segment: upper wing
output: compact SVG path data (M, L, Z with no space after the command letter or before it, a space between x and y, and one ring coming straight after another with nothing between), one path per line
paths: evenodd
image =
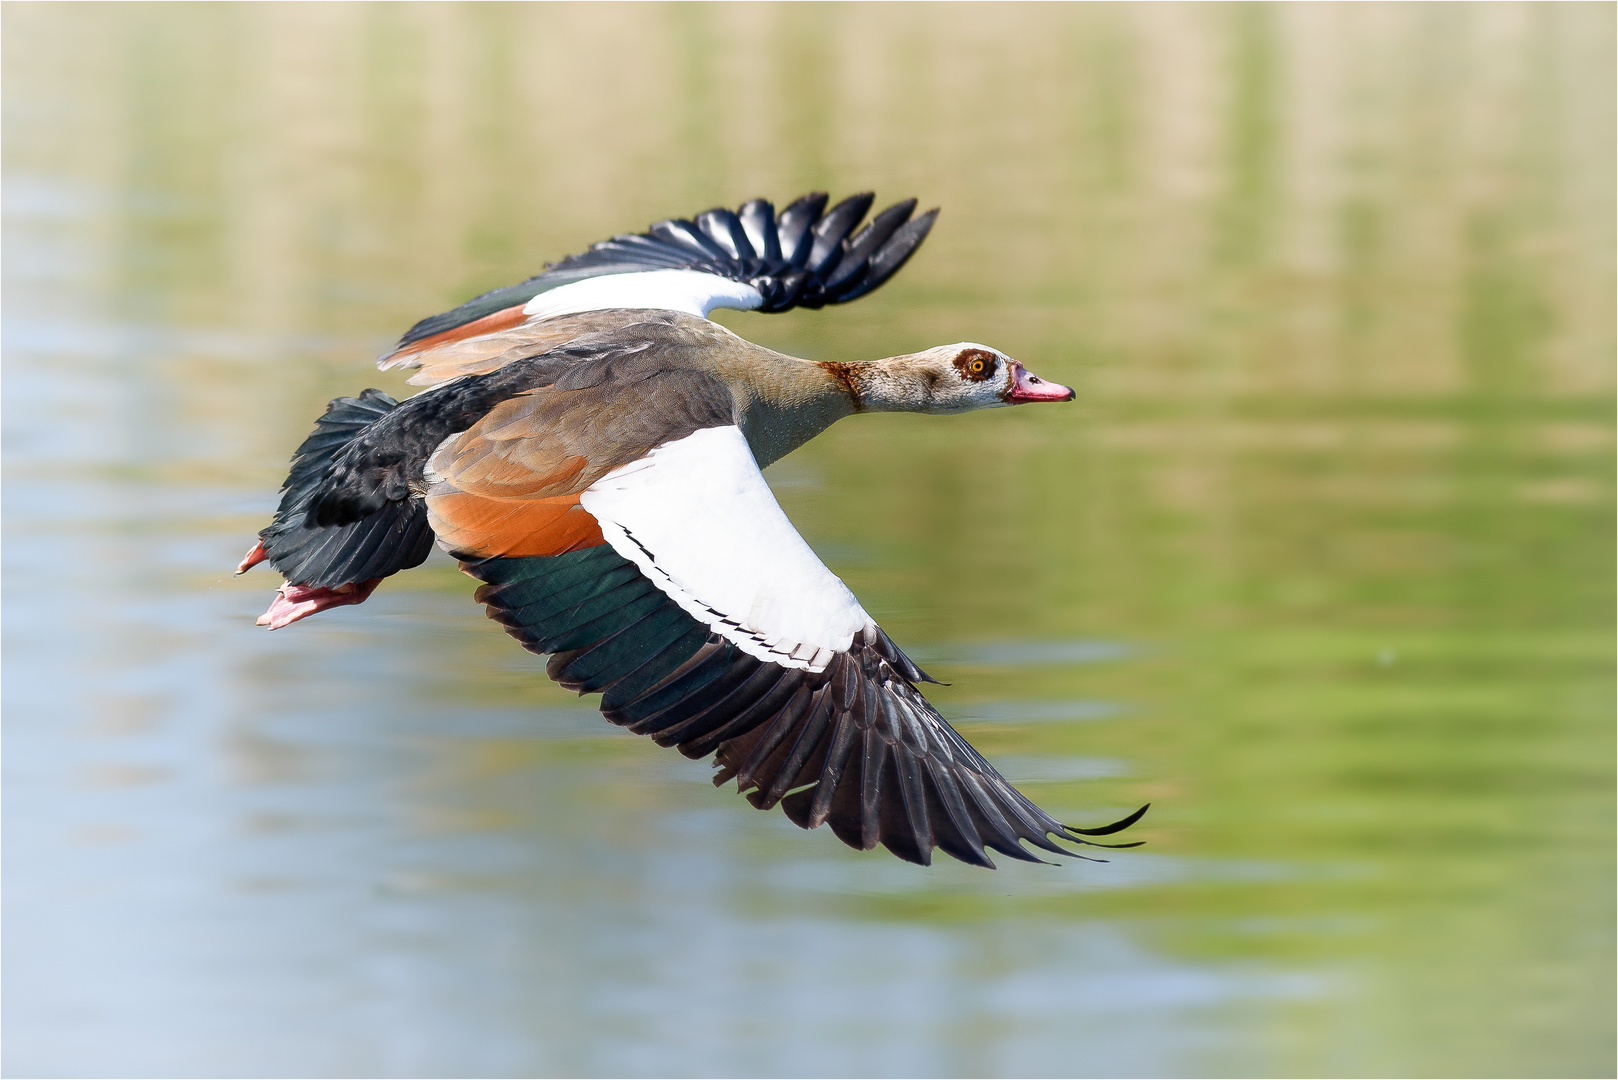
M874 201L870 192L850 197L826 212L827 195L817 192L801 197L777 215L768 201L755 198L734 212L717 207L693 218L658 221L644 234L618 236L564 259L523 283L490 291L450 311L419 321L378 364L382 367L422 367L410 382L429 385L460 374L493 369L499 356L549 317L610 308L657 308L681 311L704 317L717 306L769 312L847 302L876 289L896 273L925 239L938 213L935 208L912 220L914 198L891 206L855 232Z
M868 850L879 843L904 859L927 864L935 846L963 861L992 866L985 849L1033 861L1021 840L1053 853L1073 854L1050 837L1076 842L1124 828L1140 814L1099 830L1064 827L1021 795L954 731L915 688L926 676L900 652L796 533L767 488L738 428L724 424L700 427L591 482L576 496L604 541L543 557L461 555L463 569L485 583L476 598L530 650L552 654L548 674L573 690L602 692L605 718L697 758L715 752L720 783L733 778L757 808L781 805L792 821L808 829L825 822L847 844ZM434 460L454 469L453 444Z

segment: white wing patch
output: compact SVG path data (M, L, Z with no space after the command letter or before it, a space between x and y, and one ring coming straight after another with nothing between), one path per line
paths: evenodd
M753 286L709 273L686 269L666 269L650 271L601 275L551 289L534 297L523 309L525 315L540 319L589 311L616 308L675 310L705 318L715 308L755 309L762 304L762 296Z
M844 583L827 569L787 519L764 480L738 427L700 429L604 476L581 495L582 506L598 520L605 540L692 616L754 657L790 667L821 672L838 652L847 651L855 634L874 624Z

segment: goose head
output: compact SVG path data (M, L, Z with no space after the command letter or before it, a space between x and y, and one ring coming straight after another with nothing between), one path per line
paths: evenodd
M848 388L858 411L903 411L936 414L951 414L1025 403L1072 400L1076 393L1069 387L1040 379L1008 355L980 343L963 342L867 363L823 364Z

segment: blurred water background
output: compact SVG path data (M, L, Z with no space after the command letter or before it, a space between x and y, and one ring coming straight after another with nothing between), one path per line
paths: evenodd
M985 6L9 5L4 22L4 1070L11 1075L1613 1075L1613 642L1614 8L1611 4ZM931 696L1029 794L1070 821L1101 822L1150 800L1141 849L1094 865L917 868L847 849L709 786L706 767L609 728L486 620L446 557L386 584L372 600L271 635L253 626L276 579L229 572L272 510L288 456L331 396L405 384L369 361L414 320L656 218L818 188L943 206L933 238L891 286L845 309L722 319L756 341L817 359L874 357L960 339L987 341L1079 390L1079 403L952 418L856 417L770 471L787 513L896 639L952 683Z

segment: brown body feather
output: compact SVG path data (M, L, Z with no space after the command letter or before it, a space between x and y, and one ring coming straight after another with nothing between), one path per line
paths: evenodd
M592 353L546 385L528 389L500 403L466 431L447 440L430 459L426 497L430 522L445 547L477 557L556 554L603 542L596 524L578 504L578 495L608 473L700 428L739 424L762 465L781 456L853 410L841 383L818 365L755 346L706 320L666 313L610 311L550 320L545 342L529 337L494 354L502 366L554 352L554 339ZM494 336L509 342L527 330Z

